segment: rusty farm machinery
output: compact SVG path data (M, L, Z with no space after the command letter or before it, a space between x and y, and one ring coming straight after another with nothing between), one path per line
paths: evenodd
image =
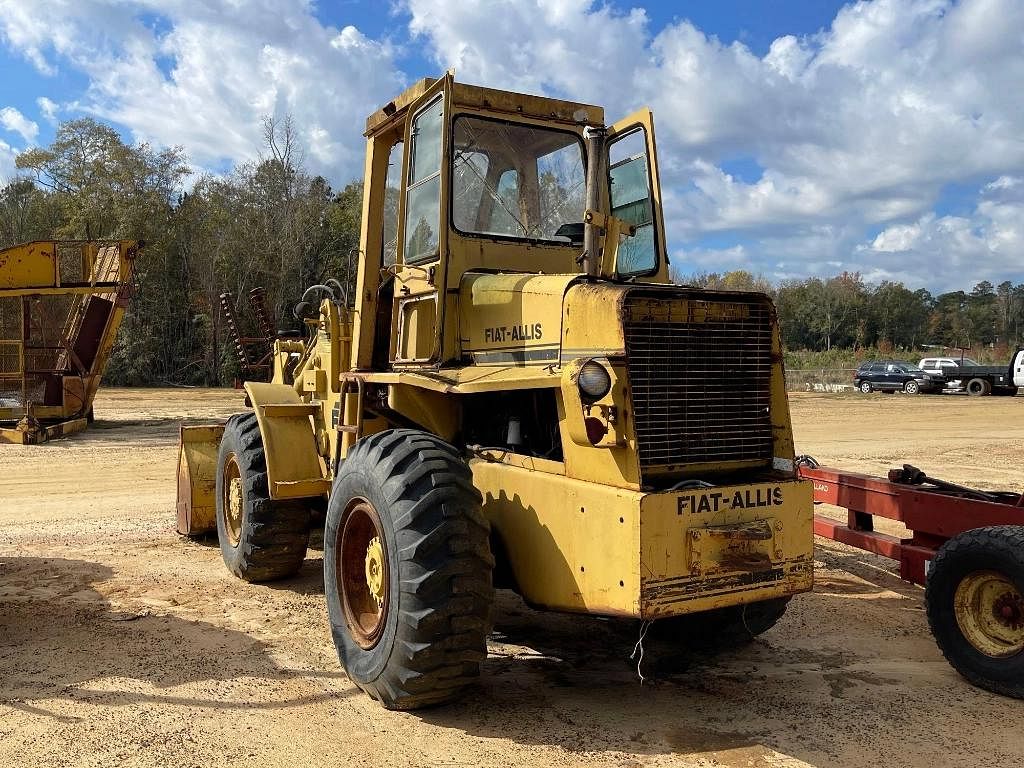
M133 292L134 263L143 244L133 241L36 241L0 250L0 443L35 444L85 429L93 414L93 401L126 308Z

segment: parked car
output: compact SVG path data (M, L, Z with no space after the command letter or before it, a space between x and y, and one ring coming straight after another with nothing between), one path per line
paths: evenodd
M864 393L875 391L891 392L902 391L908 394L917 394L921 392L942 392L946 382L944 377L926 372L914 364L902 361L867 361L860 365L854 376L854 386Z
M943 376L947 379L947 387L961 389L963 381L955 377L956 369L961 366L979 366L977 362L970 358L933 357L935 358L924 358L919 361L918 366L927 373Z

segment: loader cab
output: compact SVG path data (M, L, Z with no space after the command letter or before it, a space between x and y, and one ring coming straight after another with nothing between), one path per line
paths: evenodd
M449 76L419 82L368 119L359 302L361 308L354 348L354 368L378 370L436 366L460 360L458 290L467 273L579 274L586 268L582 256L589 209L627 221L634 233L622 239L616 269L593 276L613 280L667 282L668 272L651 115L647 109L606 128L601 107L463 85ZM601 161L595 164L589 154L599 152ZM588 190L588 172L597 180Z

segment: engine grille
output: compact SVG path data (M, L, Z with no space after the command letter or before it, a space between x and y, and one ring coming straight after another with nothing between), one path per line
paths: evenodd
M770 403L772 320L771 305L765 300L747 296L721 296L711 300L678 294L635 291L625 298L624 325L628 369L641 467L681 469L680 464L742 460L770 460L773 454Z

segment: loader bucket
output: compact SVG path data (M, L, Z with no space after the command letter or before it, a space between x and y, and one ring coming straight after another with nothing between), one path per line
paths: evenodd
M224 425L202 425L198 426L181 426L180 437L177 484L177 529L180 534L192 537L197 537L216 530L216 479L219 445L224 429Z

